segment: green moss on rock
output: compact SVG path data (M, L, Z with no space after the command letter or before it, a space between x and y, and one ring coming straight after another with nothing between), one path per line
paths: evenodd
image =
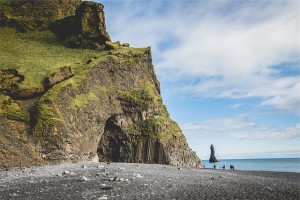
M137 136L138 137L138 141L142 142L146 140L147 139L157 140L163 144L167 144L171 139L178 137L182 137L183 135L181 130L177 123L168 117L165 117L159 116L157 117L144 120L140 125L133 126L135 127L129 131L129 134L133 134Z
M92 92L91 92L87 94L82 94L76 95L76 96L72 101L70 105L72 109L77 110L79 108L83 108L87 106L93 101L97 100L97 96Z
M29 115L25 113L22 109L21 105L10 97L2 94L0 94L0 117L5 117L9 119L18 121L29 122Z

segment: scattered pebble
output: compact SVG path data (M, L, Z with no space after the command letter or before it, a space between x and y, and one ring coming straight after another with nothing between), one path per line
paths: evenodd
M139 174L134 173L134 178L143 178L143 176Z
M69 175L70 173L70 172L66 170L66 171L63 172L62 175Z
M88 181L88 178L86 176L82 176L81 179L81 181Z
M82 168L85 169L88 167L85 165L83 165Z
M86 62L86 64L90 64L93 60L92 59L88 59Z
M110 190L114 188L111 186L105 186L100 188L103 190Z
M11 194L8 196L14 197L19 196L15 193Z
M271 191L274 190L270 187L269 187L264 188Z
M125 168L121 167L117 169L121 170L125 170Z
M102 197L98 198L98 200L107 200L108 199L107 195L103 195Z
M97 168L99 169L100 168L104 168L104 165L98 165Z

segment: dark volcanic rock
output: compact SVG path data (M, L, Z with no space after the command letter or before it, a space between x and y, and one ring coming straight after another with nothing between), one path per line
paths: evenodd
M197 156L188 146L185 138L176 122L170 119L159 92L159 84L155 74L150 51L146 49L135 55L126 54L126 60L135 60L135 62L122 62L112 58L94 65L82 81L77 84L77 89L69 84L57 90L60 87L52 87L45 95L45 102L41 98L37 107L41 109L45 105L53 110L49 118L49 113L38 109L38 116L42 119L50 119L50 123L38 119L33 129L33 133L37 141L36 146L37 151L44 155L46 160L53 163L65 161L72 162L83 160L96 160L108 162L127 162L158 163L182 166L201 166L201 161ZM51 93L56 89L57 93L51 103L46 99L47 93Z
M75 11L81 2L81 0L32 0L28 1L20 0L12 0L8 1L0 2L0 26L6 26L14 28L21 32L25 32L29 30L43 30L48 29L49 24L55 21L75 14Z
M107 41L110 41L110 37L106 31L105 19L103 10L104 6L103 5L98 3L84 1L79 7L76 11L76 22L78 26L80 34L86 39L92 41L96 43L103 44Z
M64 66L66 67L62 67L59 72L57 72L53 74L45 80L45 87L48 88L67 79L73 76L73 74L71 70L71 67L70 67Z
M75 16L69 16L61 20L59 20L50 25L50 28L60 39L65 40L65 45L72 48L89 48L93 49L98 48L104 45L106 41L110 41L110 38L106 30L105 20L103 8L104 8L102 4L98 3L84 1L78 8Z
M213 145L210 146L211 152L209 162L212 163L218 162L217 158L215 156L215 150Z

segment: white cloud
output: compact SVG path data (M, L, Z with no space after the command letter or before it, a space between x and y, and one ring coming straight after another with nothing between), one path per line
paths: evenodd
M280 1L216 1L137 1L117 2L119 7L116 12L108 13L108 28L113 39L129 42L134 46L152 46L155 64L161 76L170 82L175 81L180 88L176 87L176 96L179 91L215 98L246 98L257 97L262 98L260 106L269 106L293 113L300 114L300 87L300 58L300 2L296 0ZM282 74L282 67L274 68L286 63L292 63L294 72ZM183 85L181 80L196 80L190 81L188 85ZM165 48L161 48L161 44L166 44ZM287 72L290 68L285 68L283 72Z
M185 134L191 137L210 138L248 139L268 140L281 139L294 138L300 136L300 124L296 124L295 126L283 129L276 129L264 126L261 126L247 120L247 117L243 116L239 116L234 118L224 118L204 121L198 124L186 123L182 125L182 129Z

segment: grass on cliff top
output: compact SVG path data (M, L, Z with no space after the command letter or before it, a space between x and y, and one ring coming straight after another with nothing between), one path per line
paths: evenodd
M17 69L19 73L25 76L25 80L18 86L22 89L37 88L41 88L43 87L42 83L45 78L58 71L61 67L70 66L75 75L82 75L95 64L104 60L110 56L114 58L116 57L112 52L101 50L77 49L66 48L61 41L50 31L30 31L26 33L19 33L12 29L0 27L0 69ZM148 48L124 48L117 51L118 56L126 55L130 55L133 57L137 57L143 54ZM88 59L97 57L92 63L88 64L86 62Z
M87 59L95 54L100 53L93 50L71 49L66 47L58 40L54 34L48 31L40 31L24 33L19 33L12 29L8 28L0 28L0 69L17 69L19 73L25 76L25 80L20 84L20 88L39 88L43 87L42 82L46 77L59 70L59 68L66 66L71 66L74 73L79 73L85 64Z

